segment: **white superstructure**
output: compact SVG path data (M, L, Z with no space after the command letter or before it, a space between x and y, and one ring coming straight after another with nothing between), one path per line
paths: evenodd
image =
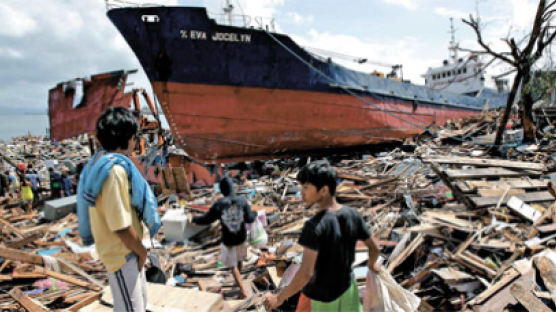
M455 32L452 22L451 29L451 39L449 47L450 53L450 60L444 60L443 66L434 68L429 68L426 73L421 76L425 78L425 85L435 90L445 91L460 94L474 95L479 92L484 88L484 72L483 65L478 56L472 54L464 58L458 58L458 44L455 40Z

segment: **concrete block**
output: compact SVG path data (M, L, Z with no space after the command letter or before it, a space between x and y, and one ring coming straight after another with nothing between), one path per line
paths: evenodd
M58 199L45 202L44 211L44 215L47 220L56 220L60 219L64 217L70 213L76 211L77 198L76 194L72 196L66 197Z

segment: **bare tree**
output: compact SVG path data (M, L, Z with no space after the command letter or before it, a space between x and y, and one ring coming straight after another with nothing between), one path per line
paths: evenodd
M532 77L532 70L534 65L542 56L545 49L553 42L556 35L556 26L553 19L556 15L556 0L540 0L538 5L532 30L528 37L518 44L514 38L509 36L503 40L510 49L507 51L495 51L484 41L478 17L470 15L468 19L462 19L462 21L473 29L476 35L481 50L465 50L478 54L489 55L506 63L513 67L516 72L503 117L498 127L494 144L497 146L501 143L503 133L508 120L512 105L517 95L520 85L527 86ZM522 114L521 118L524 131L524 141L531 141L535 139L535 134L536 130L533 120L532 108L534 103L534 99L531 92L531 88L521 87L521 94Z

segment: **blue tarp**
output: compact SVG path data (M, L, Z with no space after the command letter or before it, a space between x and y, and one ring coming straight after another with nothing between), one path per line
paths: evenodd
M329 69L330 76L335 80L337 87L345 87L351 89L368 92L377 95L395 98L402 98L403 100L442 105L478 110L482 110L487 99L489 108L498 108L506 105L508 93L500 93L495 90L489 89L485 89L476 97L461 95L443 91L434 90L425 86L402 82L376 76L348 69L330 62Z

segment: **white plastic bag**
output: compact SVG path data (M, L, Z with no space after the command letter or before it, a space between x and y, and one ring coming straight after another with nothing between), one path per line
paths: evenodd
M383 268L378 275L369 270L367 276L367 280L364 300L363 301L365 312L412 312L417 311L420 304L421 299L398 284L388 272Z
M265 229L263 224L261 214L259 213L254 222L248 225L247 227L249 231L248 234L248 241L253 247L260 248L266 245L268 240L268 236ZM264 220L266 220L266 215L264 215Z
M369 270L367 274L365 293L363 300L364 312L384 312L384 304L381 291L381 286L378 275L370 270Z

